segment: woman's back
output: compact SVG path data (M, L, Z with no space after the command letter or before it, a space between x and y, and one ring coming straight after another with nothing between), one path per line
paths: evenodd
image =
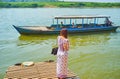
M66 44L70 44L69 43L68 39L65 38L61 36L58 36L58 52L59 50L58 55L62 53L63 55L65 51L66 53L67 51L65 49L64 45Z

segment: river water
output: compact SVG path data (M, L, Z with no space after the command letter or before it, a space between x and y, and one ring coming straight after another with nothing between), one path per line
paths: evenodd
M51 51L52 47L56 44L56 39L57 35L47 35L41 36L43 35L35 36L27 36L21 35L14 29L12 25L21 25L19 26L26 25L35 25L35 26L39 25L46 26L52 24L52 18L57 15L92 15L110 15L111 19L114 23L114 25L120 25L120 8L7 8L0 8L0 79L2 79L3 78L8 67L15 64L16 63L27 61L31 61L38 62L49 60L56 60L56 57L51 55ZM120 30L119 28L115 31L117 32L101 33L81 34L79 34L69 35L70 44L69 59L69 68L74 72L82 79L120 79Z

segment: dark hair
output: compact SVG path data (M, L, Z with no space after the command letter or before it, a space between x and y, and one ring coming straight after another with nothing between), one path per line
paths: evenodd
M67 29L63 28L60 32L60 36L62 36L66 38L67 38L68 33L67 35Z

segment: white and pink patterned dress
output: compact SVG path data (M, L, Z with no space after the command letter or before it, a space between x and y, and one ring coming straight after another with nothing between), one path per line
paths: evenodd
M64 43L68 42L66 43L70 44L69 43L68 39L62 39L61 36L58 36L58 46L57 59L57 67L56 71L57 73L57 77L63 78L67 77L67 72L68 72L67 68L68 56L68 52L66 51L64 51L63 44Z

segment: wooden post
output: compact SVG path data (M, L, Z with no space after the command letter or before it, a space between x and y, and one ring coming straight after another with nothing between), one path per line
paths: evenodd
M96 27L96 18L94 18L94 27Z
M58 27L58 18L57 20L57 29Z
M82 29L84 26L84 18L82 18Z
M70 24L72 24L72 19L70 19Z

